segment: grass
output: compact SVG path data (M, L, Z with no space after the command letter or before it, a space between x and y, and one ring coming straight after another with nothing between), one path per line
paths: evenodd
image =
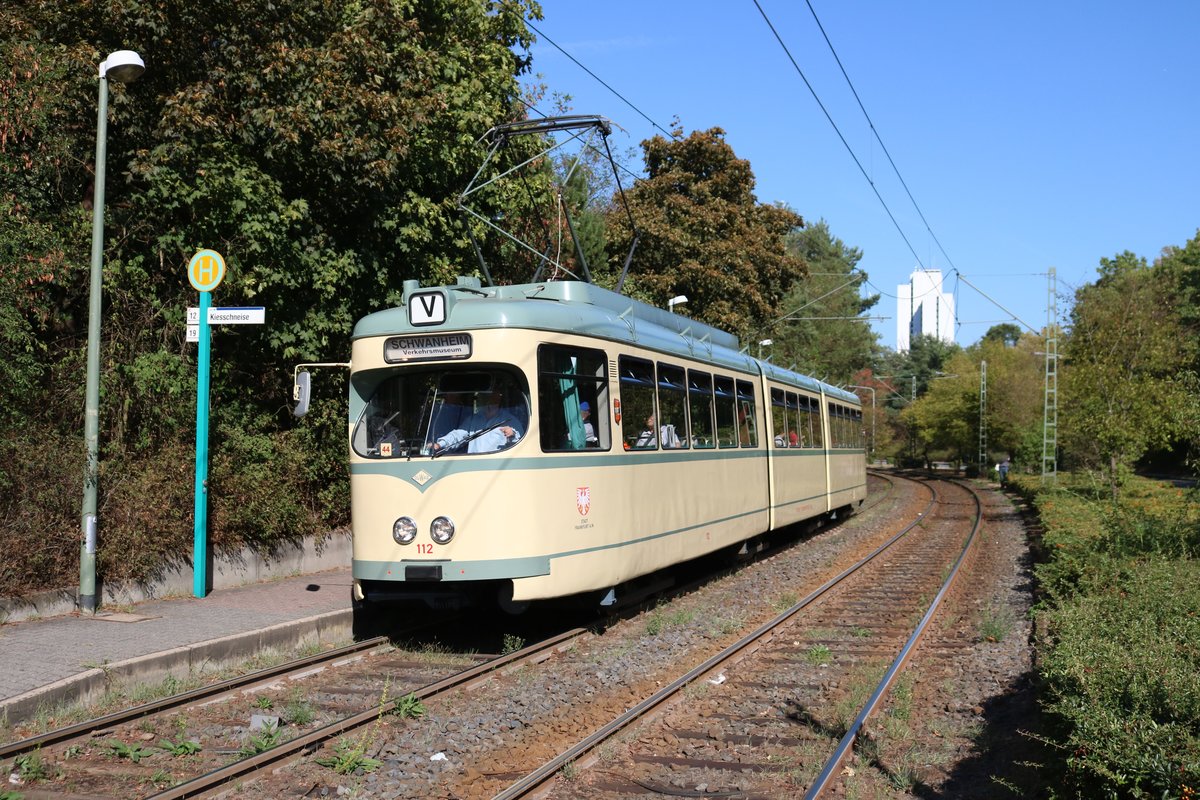
M299 687L293 687L282 711L282 717L288 724L299 727L306 726L314 720L316 715L313 705L304 695Z
M992 642L1002 642L1011 634L1016 625L1015 616L1012 610L1006 606L989 603L987 607L981 610L977 624L977 630L982 640Z
M814 666L820 666L829 662L832 654L829 646L823 645L814 645L807 650L804 655L805 660L810 664Z

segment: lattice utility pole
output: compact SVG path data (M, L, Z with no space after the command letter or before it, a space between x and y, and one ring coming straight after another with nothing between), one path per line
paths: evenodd
M1048 277L1048 301L1047 324L1045 334L1045 387L1042 468L1042 484L1055 483L1057 474L1057 431L1058 409L1057 386L1057 307L1056 274L1055 267L1050 267Z
M987 445L987 423L986 410L987 388L987 369L986 360L981 360L980 371L981 376L979 408L979 451L978 460L981 479L987 475L988 452Z

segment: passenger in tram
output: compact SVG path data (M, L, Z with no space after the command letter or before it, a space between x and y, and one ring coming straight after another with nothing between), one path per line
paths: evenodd
M435 454L445 450L452 450L466 442L468 453L483 453L494 452L516 443L521 437L521 431L518 427L521 416L512 408L501 408L501 392L492 392L487 396L483 407L469 418L463 427L452 430L437 439L432 448Z
M636 449L642 449L655 448L657 444L657 435L655 429L655 416L652 414L647 417L643 431L639 434L633 446Z
M593 423L591 421L590 404L586 401L579 403L580 417L583 425L585 440L585 447L599 447L599 441L596 435Z
M636 440L633 449L647 449L654 448L661 439L663 448L682 448L683 444L679 437L673 424L662 425L656 432L656 416L652 414L646 418L645 427Z

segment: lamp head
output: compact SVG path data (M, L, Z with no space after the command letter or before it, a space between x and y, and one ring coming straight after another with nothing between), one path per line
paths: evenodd
M122 50L111 53L99 66L99 76L123 83L127 83L137 80L145 71L145 65L139 54L130 50Z

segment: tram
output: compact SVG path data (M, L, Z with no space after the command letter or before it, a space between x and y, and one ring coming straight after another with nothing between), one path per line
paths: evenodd
M532 601L568 598L611 604L636 582L684 561L745 543L770 530L855 509L867 492L861 403L856 395L748 355L734 335L584 281L566 279L496 287L465 276L454 285L427 287L406 280L402 305L360 319L353 332L350 367L348 432L353 548L353 594L356 612L371 613L392 603L411 601L439 608L482 604L517 612ZM308 373L298 373L296 396L307 407Z

